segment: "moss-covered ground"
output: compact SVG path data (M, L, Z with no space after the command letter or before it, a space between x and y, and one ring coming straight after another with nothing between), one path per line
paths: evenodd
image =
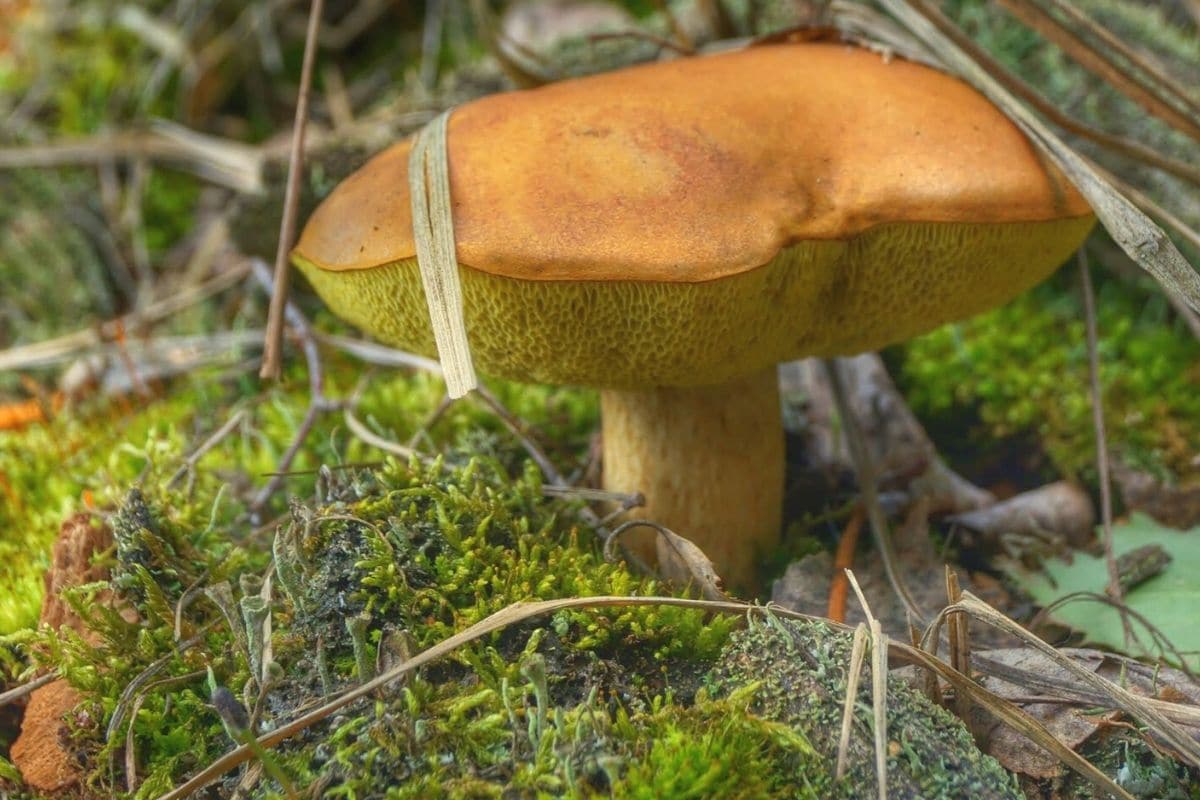
M325 417L267 515L281 517L257 527L246 513L254 477L270 470L304 412L304 390L258 390L239 376L200 374L168 397L137 408L81 411L3 439L6 475L23 504L7 507L5 525L28 529L26 548L42 550L65 511L91 506L94 524L110 527L116 544L95 558L113 577L67 593L90 633L28 628L39 601L36 573L10 601L0 656L8 681L43 668L57 668L84 699L69 721L69 750L79 759L85 795L154 798L234 746L249 725L263 732L517 601L600 595L641 595L676 591L603 559L599 542L571 501L543 497L540 476L491 413L460 402L417 438L435 458L427 463L382 458L344 431L338 415ZM740 634L741 618L654 606L563 611L497 632L349 707L269 752L258 767L231 773L217 785L222 796L278 797L310 788L325 797L857 797L871 779L868 769L839 784L831 776L827 725L840 711L847 645L805 630L806 642L823 641L830 667L804 679L809 716L770 710L792 665L782 644L778 664L737 674L751 635L766 636L762 621ZM421 428L441 399L440 382L423 375L371 379L358 412L379 433L404 440ZM537 429L584 452L595 414L591 397L569 391L495 385L498 395ZM935 742L918 720L937 720L939 753L963 753L962 774L991 787L992 796L1012 797L1010 777L976 752L959 725L921 699L917 714L892 728L899 738ZM170 483L185 454L236 409L247 411L247 422L199 461L193 474ZM111 586L136 614L122 614L95 599ZM1 785L23 797L10 764L0 759ZM869 695L864 693L857 736L869 743ZM57 458L36 456L53 441L63 442ZM899 755L893 768L903 774L919 765ZM330 390L347 374L334 360ZM897 708L914 701L899 689ZM958 797L950 790L921 797Z

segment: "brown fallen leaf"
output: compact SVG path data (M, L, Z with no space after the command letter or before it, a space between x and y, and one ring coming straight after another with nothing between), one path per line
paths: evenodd
M1081 707L1059 702L1047 703L1031 702L1030 698L1038 696L1037 691L993 677L982 677L980 683L993 692L1012 701L1043 724L1061 742L1076 751L1104 722L1100 716L1083 714ZM978 733L982 749L1011 771L1042 780L1059 777L1065 770L1060 760L1012 729L993 720L982 717L973 721L972 729ZM1070 675L1044 655L1025 647L988 651L986 657L1010 666L1069 680ZM1077 662L1092 669L1098 669L1101 662L1098 654L1081 653Z
M896 554L911 592L922 607L934 609L945 605L945 561L934 548L927 534L926 518L921 515L910 515L910 519L895 531ZM771 601L787 609L817 616L825 615L834 568L832 555L823 551L792 563L772 587ZM894 638L907 638L909 619L904 606L891 588L881 560L873 550L865 558L860 555L852 568L874 615L880 622L884 631ZM1000 584L987 576L975 576L951 564L959 575L961 586L1001 608L1009 607L1010 597ZM1001 647L1016 644L1016 640L985 626L976 625L971 628L972 641L982 646ZM867 620L858 604L848 603L845 623L854 625Z
M1084 648L1061 648L1060 652L1079 665L1109 680L1120 683L1133 694L1200 708L1200 684L1181 671L1170 668L1147 665L1122 656ZM1075 751L1096 732L1124 718L1117 711L1104 714L1089 713L1095 708L1089 703L1037 702L1040 695L1036 687L1023 686L990 675L979 679L982 686L1022 707L1024 711L1039 720L1061 742ZM1065 774L1065 769L1060 761L1004 726L979 720L982 724L981 747L1010 770L1040 780L1056 778ZM991 651L980 654L992 661L1039 675L1050 681L1076 682L1068 671L1043 654L1028 648L1011 648ZM1200 727L1192 727L1195 736L1200 736Z
M723 582L707 556L696 544L652 520L635 519L624 523L616 528L605 543L605 556L609 561L616 559L618 538L627 531L640 527L650 527L667 543L674 557L669 560L660 558L659 570L663 576L669 580L681 583L692 583L706 600L729 600L723 589Z

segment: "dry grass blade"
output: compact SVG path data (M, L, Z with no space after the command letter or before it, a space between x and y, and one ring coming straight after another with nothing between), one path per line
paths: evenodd
M408 163L414 245L436 346L449 396L457 400L478 386L466 332L461 285L458 270L453 223L446 138L449 114L447 110L421 129L414 140Z
M1057 45L1083 66L1109 83L1151 113L1195 139L1200 141L1200 122L1188 99L1184 104L1188 107L1183 109L1166 97L1157 85L1142 79L1126 67L1117 63L1104 51L1092 46L1077 33L1062 23L1034 0L1000 0L1001 4L1023 22ZM1050 3L1068 15L1076 24L1095 33L1101 29L1063 0ZM1123 48L1112 44L1113 37L1106 32L1102 38L1108 51L1122 52ZM1146 63L1134 53L1135 65Z
M1093 169L1121 192L1146 213L1160 220L1194 247L1200 250L1200 233L1191 227L1183 220L1168 210L1162 207L1142 191L1097 166L1093 165Z
M857 700L858 688L865 655L868 633L866 624L860 623L854 631L846 691L844 698L842 719L835 770L835 778L840 780L844 777L848 762L848 754L853 722L853 713Z
M1140 267L1148 272L1169 292L1179 295L1194 309L1200 311L1200 277L1161 229L1132 203L1119 193L1100 176L1090 163L1065 144L1039 119L1011 95L981 66L950 39L944 31L954 29L954 25L938 10L923 0L880 0L881 4L899 19L939 56L948 67L972 84L1005 112L1068 176L1092 206L1098 218L1114 240Z
M1054 755L1085 779L1104 796L1109 795L1118 797L1124 800L1135 800L1134 796L1119 786L1093 765L1059 740L1039 722L1010 701L1001 698L979 686L975 681L946 665L942 661L920 649L914 648L905 652L912 657L912 662L934 673L952 686L957 694L968 695L972 703L984 709L1001 722L1024 736L1031 741Z
M1200 744L1178 725L1170 720L1151 704L1120 686L1077 664L1040 639L969 592L963 592L960 602L945 609L931 627L934 637L938 627L948 613L963 611L1007 633L1016 636L1047 656L1083 683L1110 699L1113 706L1150 727L1155 734L1168 744L1190 765L1200 768Z
M854 573L847 569L846 575L867 619L870 635L872 655L872 696L874 741L878 794L879 800L887 800L887 766L888 744L887 721L887 677L888 639L879 622L873 615Z
M948 626L949 656L952 667L964 675L971 676L969 629L967 622L968 618L966 614L956 614L950 618ZM961 596L961 590L957 574L948 565L944 566L947 597L949 604L957 603ZM954 706L956 714L965 721L970 719L970 700L968 696L956 693Z
M927 619L904 582L890 532L877 494L875 469L871 462L860 427L848 400L845 385L837 359L824 359L822 363L833 391L838 413L842 421L857 474L861 492L875 542L891 588L914 619L922 621Z
M843 631L848 629L821 619L783 609L761 607L734 601L711 601L669 597L596 596L567 598L511 605L382 673L376 677L258 738L254 746L242 745L221 757L175 789L160 796L158 800L178 800L192 794L253 757L256 748L272 747L329 717L340 709L425 665L444 657L464 645L515 624L564 609L645 606L652 605L680 607L725 614L772 613L788 618L819 622ZM960 691L970 693L975 702L985 707L1003 721L1041 744L1103 792L1128 800L1135 799L1087 761L1053 737L1040 723L1009 702L997 697L923 650L898 643L891 643L890 654L935 673Z
M1171 101L1188 110L1194 122L1200 114L1200 106L1187 91L1161 69L1157 64L1143 56L1139 51L1125 43L1122 39L1084 14L1078 7L1068 0L1047 0L1048 4L1083 31L1097 38L1103 46L1118 54L1133 67L1142 73L1149 88L1161 94L1168 95ZM1103 49L1097 48L1102 55Z
M871 619L870 628L872 643L872 686L874 721L876 767L877 771L879 800L888 800L887 783L888 736L887 727L887 689L889 637L883 632L880 622L876 619Z

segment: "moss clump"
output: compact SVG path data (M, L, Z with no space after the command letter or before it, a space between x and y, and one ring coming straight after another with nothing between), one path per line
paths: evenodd
M526 467L514 476L499 458L473 458L459 466L389 462L380 468L324 470L317 501L294 500L289 515L266 539L250 531L236 498L205 476L192 492L166 487L160 476L171 464L156 460L108 520L117 545L103 556L113 580L71 590L67 598L90 632L31 630L7 637L8 658L58 669L84 699L71 724L71 751L84 766L87 790L102 796L153 798L219 756L252 718L259 732L274 728L344 689L516 601L607 594L645 595L663 589L602 558L593 534L579 525L572 504L543 497L536 473ZM326 797L389 798L540 796L809 798L830 797L829 756L818 736L786 717L763 712L777 702L780 674L730 674L749 646L726 650L738 617L709 617L693 609L644 607L564 611L492 634L352 705L269 752L263 773L231 773L217 787L226 796L240 783L249 797L281 797L287 787L319 786ZM135 617L97 602L101 592L115 587ZM781 663L805 673L793 650L779 650ZM264 583L268 551L275 556L270 585ZM717 663L723 664L705 689L705 674ZM260 623L271 619L270 648ZM138 763L137 775L123 773L126 763ZM118 751L131 742L130 758Z
M748 629L734 634L712 676L717 689L733 690L754 681L760 684L750 709L760 717L791 726L825 754L836 754L851 653L851 635L831 632L814 623L769 619L752 622ZM980 800L1016 800L1023 797L1014 779L993 758L980 754L962 723L910 685L893 679L888 685L888 797L893 798L976 798ZM850 747L847 775L842 782L825 787L821 797L857 798L875 795L871 686L868 668L860 686Z
M1061 277L992 312L941 329L908 343L902 373L905 394L918 414L938 427L940 421L971 407L977 410L986 437L998 438L1033 432L1059 473L1090 478L1094 462L1094 442L1088 386L1087 351L1081 302L1067 275ZM1200 344L1182 327L1161 295L1107 280L1097 288L1102 383L1110 446L1124 461L1162 474L1183 477L1193 473L1194 442L1200 441L1200 396L1193 390L1200 375Z
M108 762L129 733L141 768L132 796L153 797L230 746L203 679L206 670L243 709L260 708L260 729L268 729L409 651L427 646L517 600L598 594L637 594L657 591L655 585L603 561L594 542L580 540L571 505L541 498L539 482L530 470L512 480L496 461L472 460L461 468L392 464L379 471L337 473L324 487L326 503L294 506L274 545L276 593L269 595L274 637L269 651L246 620L262 590L263 551L235 543L239 523L216 503L196 502L164 489L130 491L110 521L117 544L108 557L115 585L138 616L134 621L93 600L106 583L72 590L69 600L92 634L88 640L68 630L19 633L7 642L36 663L56 666L84 698L72 746L89 768L85 783L96 793L118 795L130 787L129 776L114 776ZM690 698L700 672L715 658L736 620L681 609L641 607L565 613L496 634L371 701L364 701L274 751L272 769L299 786L320 782L329 796L429 797L453 787L489 795L518 789L570 793L575 784L604 786L632 760L649 725L667 732L698 729L702 719L726 714L727 701L682 716L664 698L676 690ZM265 779L251 794L269 797L282 783ZM697 786L718 785L705 773L694 776ZM718 736L706 745L726 749Z
M244 515L263 474L273 471L303 417L306 392L302 375L292 374L285 385L262 392L249 380L226 380L216 371L199 373L174 383L170 395L156 401L123 400L112 403L87 403L70 408L49 423L15 431L0 431L0 636L35 625L50 546L62 520L89 501L99 508L114 508L139 476L149 488L150 472L162 481L171 475L187 453L240 408L247 410L246 423L199 462L192 493L176 493L168 506L195 508L206 524L214 503L222 520ZM379 434L402 442L419 433L418 446L425 451L449 450L453 459L465 460L465 450L490 453L512 472L522 463L525 455L496 418L476 403L457 403L426 431L425 426L445 392L439 377L391 373L367 383L358 410L359 418ZM598 414L594 395L569 390L495 382L490 388L511 410L552 443L549 452L564 464L585 448ZM311 497L319 464L378 462L381 453L347 436L337 415L323 415L293 467L284 491ZM359 381L356 365L327 356L329 391L334 395ZM215 500L223 484L229 484L219 503Z

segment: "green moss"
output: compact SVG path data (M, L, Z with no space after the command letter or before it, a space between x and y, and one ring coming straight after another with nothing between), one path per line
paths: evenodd
M666 704L642 723L650 727L638 737L630 736L641 752L612 787L612 797L624 800L654 800L658 798L771 798L775 797L820 798L828 782L828 773L816 751L803 735L787 725L761 718L749 710L758 685L749 684L722 700L710 700L705 693L698 696L696 704L684 709Z
M83 704L71 718L70 749L87 768L86 785L100 796L153 798L228 750L257 706L259 731L278 725L339 691L517 601L606 594L644 595L667 590L601 557L595 535L580 524L574 504L542 496L538 474L517 456L517 444L492 430L496 423L464 401L428 431L426 446L449 454L437 462L354 467L380 457L338 431L338 419L323 419L298 467L342 466L294 476L287 486L291 511L275 528L256 532L246 515L245 475L268 470L302 414L302 391L273 390L250 406L235 385L215 387L200 375L187 392L125 418L92 421L114 437L76 466L98 466L91 485L114 533L115 546L99 557L111 568L112 581L70 589L66 598L91 631L86 638L70 630L21 631L0 640L6 673L53 665L82 693ZM281 797L284 785L321 787L325 797L826 797L829 754L794 722L759 712L775 694L771 681L719 679L702 689L708 669L729 659L726 646L740 619L667 606L564 611L492 634L339 713L270 751L265 774L248 788L251 797ZM422 425L441 398L441 386L424 376L374 380L364 395L360 414L382 433L404 437ZM516 409L583 453L594 422L594 401L568 391L494 387ZM254 436L234 434L203 459L193 485L165 485L186 445L223 421L230 405L246 407ZM271 555L271 649L252 626ZM460 459L453 443L468 435L496 455ZM116 587L137 618L110 609L97 595ZM67 470L58 487L68 509L80 490ZM126 740L139 766L136 780L124 773ZM61 419L42 432L68 432L84 425ZM334 364L329 379L333 392L348 376ZM133 449L119 442L133 431L147 444ZM229 794L242 775L224 778L218 790Z
M274 470L303 416L306 392L301 375L293 375L288 385L259 394L254 381L222 380L216 374L204 373L176 382L169 396L145 406L142 401L122 401L109 405L93 402L64 411L51 423L14 431L0 431L0 616L0 635L31 626L36 622L50 545L65 517L84 506L85 493L97 508L114 508L139 477L150 494L150 474L162 483L178 468L184 456L239 408L248 410L247 423L199 462L194 497L183 498L207 522L221 484L232 483L218 507L219 521L244 513L253 491L244 484ZM472 401L457 404L426 432L424 428L445 392L440 380L427 375L390 375L367 384L358 414L377 433L404 441L421 429L418 446L429 451L457 444L485 445L510 469L522 462L521 449L494 416ZM547 449L565 463L585 447L597 415L595 397L562 389L496 383L492 390L518 415L535 426L530 433L556 443ZM283 495L311 496L319 464L378 462L381 455L347 434L336 414L322 417L284 485ZM350 364L330 359L330 393L347 392L359 375Z
M906 345L902 374L905 394L919 415L938 426L938 419L962 415L964 409L975 408L984 426L983 436L998 438L1033 432L1060 474L1091 477L1094 451L1083 313L1078 293L1071 291L1073 272L1068 273L994 311L938 330ZM1192 444L1200 439L1200 397L1194 390L1200 362L1200 345L1172 315L1167 302L1158 293L1107 280L1098 287L1101 375L1110 446L1127 462L1180 478L1194 473Z

